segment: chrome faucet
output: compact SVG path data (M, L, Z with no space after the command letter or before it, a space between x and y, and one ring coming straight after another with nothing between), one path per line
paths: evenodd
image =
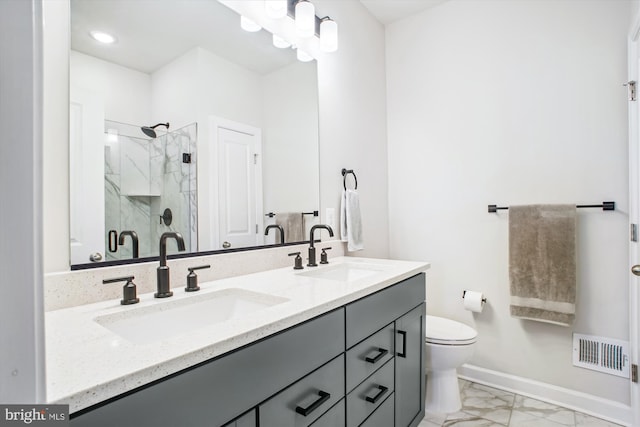
M268 225L265 229L264 235L267 236L269 232L270 229L278 229L280 232L280 243L283 244L285 243L284 230L282 226L275 224L271 224L273 225Z
M310 245L308 251L308 262L307 266L314 267L318 265L316 262L316 249L314 245L314 233L316 229L326 229L329 233L330 237L333 237L334 235L332 228L330 226L323 224L319 224L311 227L310 234Z
M139 242L137 232L130 230L120 232L119 241L119 245L124 245L125 241L125 236L130 236L132 240L132 250L133 258L135 259L139 258Z
M185 251L185 247L184 240L181 234L177 232L167 232L160 235L159 254L160 265L157 269L157 292L153 295L157 298L164 298L172 296L174 294L170 289L170 282L169 267L166 265L167 261L166 240L169 238L174 238L177 243L179 251Z

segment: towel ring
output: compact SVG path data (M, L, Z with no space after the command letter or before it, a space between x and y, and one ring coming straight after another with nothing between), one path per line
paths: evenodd
M346 181L348 173L349 174L353 175L355 182L355 186L354 190L357 190L358 185L357 182L357 178L353 170L348 170L344 168L342 169L343 183L344 189L347 190Z

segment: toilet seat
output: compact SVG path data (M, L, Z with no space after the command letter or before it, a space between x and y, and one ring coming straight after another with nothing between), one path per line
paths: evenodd
M453 320L435 316L427 315L425 318L425 343L448 345L469 345L476 342L477 335L477 331L470 327L462 323Z

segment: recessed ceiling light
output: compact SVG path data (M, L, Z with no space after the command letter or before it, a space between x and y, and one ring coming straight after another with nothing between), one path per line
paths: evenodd
M100 31L91 31L90 34L95 40L101 43L106 44L111 44L115 42L116 38L113 36L107 33Z

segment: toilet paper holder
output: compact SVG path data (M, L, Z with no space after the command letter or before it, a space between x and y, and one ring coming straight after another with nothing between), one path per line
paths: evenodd
M482 303L486 303L487 301L486 297L481 299ZM465 290L463 290L462 298L464 298L466 294L467 291Z

